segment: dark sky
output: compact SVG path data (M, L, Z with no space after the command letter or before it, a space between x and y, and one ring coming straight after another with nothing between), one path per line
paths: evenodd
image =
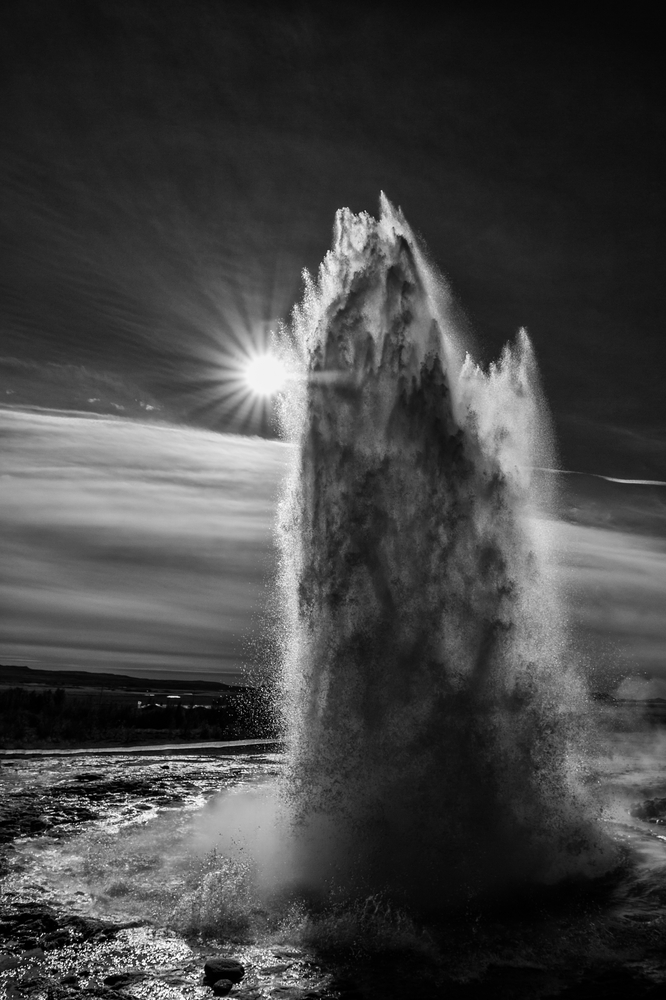
M8 402L157 414L217 430L266 431L225 408L220 389L233 342L262 335L299 297L301 267L315 269L328 247L335 208L376 211L380 188L399 204L448 278L485 362L524 324L533 338L556 423L564 467L618 476L665 479L666 429L663 408L666 135L657 24L642 19L595 22L561 16L529 21L464 5L427 8L368 4L275 4L130 0L23 1L4 4L1 29L2 101L0 316L0 391Z

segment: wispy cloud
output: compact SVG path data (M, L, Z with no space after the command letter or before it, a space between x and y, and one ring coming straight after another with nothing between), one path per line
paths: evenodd
M0 405L7 404L12 408L29 406L115 415L119 413L138 420L163 409L156 400L129 375L122 378L109 372L82 365L28 360L11 357L0 357Z
M613 687L617 679L631 673L666 677L666 541L662 538L586 525L560 523L557 528L559 572L570 613L586 651L593 684L603 688Z
M246 638L260 627L266 585L274 566L271 533L278 485L289 455L284 444L163 425L146 425L131 421L5 410L0 412L4 451L0 529L3 539L3 568L0 601L3 610L0 655L3 661L140 671L177 671L204 674L237 670L248 654Z
M0 535L3 556L0 580L0 661L154 674L173 672L194 676L235 674L251 655L249 639L260 631L276 560L272 534L279 485L289 462L290 448L278 442L216 434L208 431L109 417L0 409L2 448ZM627 486L568 476L581 487L577 496L568 493L563 509L568 520L556 522L552 533L563 592L595 686L612 687L626 674L666 675L666 519L661 488Z

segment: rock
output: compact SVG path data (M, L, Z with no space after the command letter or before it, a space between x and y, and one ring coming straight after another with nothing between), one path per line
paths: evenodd
M49 818L44 816L39 816L29 820L26 825L28 830L31 834L34 834L42 832L49 828Z
M145 972L137 970L128 970L123 972L109 975L103 979L103 985L115 988L123 988L147 977Z
M21 964L21 960L19 957L12 955L2 955L0 958L0 971L4 971L16 968Z
M315 990L293 986L283 986L276 987L270 991L270 996L278 1000L322 1000L322 994Z
M631 815L649 823L660 825L666 824L666 798L652 798L634 806L631 810Z
M61 922L63 927L70 927L76 936L85 941L95 938L100 939L113 937L118 931L131 924L116 924L95 918L74 915L67 918ZM133 926L139 925L133 922Z
M42 973L42 969L37 966L31 966L24 972L20 980L21 984L39 984L44 982L45 978Z
M269 975L270 974L278 974L288 970L288 969L292 967L293 963L282 963L269 966L262 967L259 971L263 974Z
M39 943L42 948L46 950L62 947L70 943L71 938L67 930L63 929L52 932L40 939Z
M244 976L245 970L242 964L235 959L223 957L217 957L207 960L204 966L204 981L206 985L212 986L220 980L225 979L229 980L233 984L240 982Z
M44 961L44 952L41 947L34 947L23 952L20 956L21 960Z
M225 996L230 992L234 985L231 980L225 978L218 980L213 984L212 989L215 996Z

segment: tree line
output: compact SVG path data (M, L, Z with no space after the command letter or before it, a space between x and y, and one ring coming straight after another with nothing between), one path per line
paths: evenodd
M266 690L246 688L224 699L215 700L210 707L185 707L181 701L164 707L152 706L139 708L137 702L120 699L111 692L73 693L62 688L39 690L12 687L0 691L0 746L6 749L41 744L57 746L85 742L158 742L162 739L196 741L272 737L278 735Z

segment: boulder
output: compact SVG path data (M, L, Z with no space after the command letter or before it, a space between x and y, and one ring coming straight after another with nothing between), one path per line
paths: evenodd
M217 957L207 960L204 966L204 981L206 985L212 986L220 980L224 979L229 980L232 984L239 983L245 975L245 969L241 963L235 959L223 957Z
M213 994L217 996L225 996L230 992L234 985L231 980L225 978L217 981L212 985Z

